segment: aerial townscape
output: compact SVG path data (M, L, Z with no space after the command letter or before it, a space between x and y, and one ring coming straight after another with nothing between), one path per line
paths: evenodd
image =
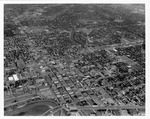
M4 4L4 116L145 116L145 4Z

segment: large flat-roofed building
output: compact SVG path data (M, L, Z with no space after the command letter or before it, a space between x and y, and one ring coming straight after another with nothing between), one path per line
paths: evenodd
M16 73L15 75L14 73L13 77L15 81L18 81L19 79Z

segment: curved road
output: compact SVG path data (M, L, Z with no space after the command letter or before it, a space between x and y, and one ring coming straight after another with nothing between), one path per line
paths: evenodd
M54 108L58 106L58 104L54 101L50 100L46 100L44 101L35 101L31 103L30 103L25 106L21 108L19 108L13 111L6 113L5 116L17 116L18 114L18 117L20 113L25 113L23 114L21 115L23 116L27 116L25 115L32 116L38 116L42 114L38 113L35 115L30 115L26 114L27 111L28 113L28 111L33 109L33 108L38 106L42 106L47 108L47 110L49 110L49 106L52 106ZM59 112L56 112L58 116L60 115L61 111L57 111ZM40 110L42 111L44 110ZM44 112L40 112L42 113Z

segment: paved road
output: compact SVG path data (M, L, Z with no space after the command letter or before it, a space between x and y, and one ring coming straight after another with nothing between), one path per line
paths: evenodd
M14 103L13 102L13 101L17 100L17 102L21 102L19 101L23 102L23 100L28 100L36 96L37 98L37 94L26 94L24 95L15 97L7 99L4 100L4 106L7 107L10 105L16 104Z
M26 98L23 100L12 103L7 104L7 106L4 102L4 107L7 107L15 105L21 103L28 101L28 100L32 98ZM37 96L33 98L39 97L40 96Z
M36 95L36 93L34 94L25 94L23 95L10 98L4 100L5 102L14 100L22 98L31 97L35 95Z
M145 106L104 106L92 107L88 106L84 107L78 106L78 109L145 109Z
M54 114L60 110L61 108L62 110L62 106L57 106L54 108L52 108L43 113L41 116L47 116L53 114Z
M133 46L140 45L144 42L143 41L139 41L137 42L132 42L124 44L120 44L108 45L100 46L92 47L88 47L88 50L92 52L94 52L96 50L105 50L103 49L108 50L114 48L121 48Z
M9 116L16 115L22 112L26 112L36 106L44 105L47 106L57 107L58 104L55 102L51 100L46 100L44 101L38 101L33 103L21 108L15 110L11 112L6 113L5 115ZM35 115L30 115L33 116L37 116Z

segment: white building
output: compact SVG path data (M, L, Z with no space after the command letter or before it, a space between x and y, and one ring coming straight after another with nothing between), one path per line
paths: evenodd
M14 73L13 77L15 81L18 81L19 79L16 73L15 75Z

